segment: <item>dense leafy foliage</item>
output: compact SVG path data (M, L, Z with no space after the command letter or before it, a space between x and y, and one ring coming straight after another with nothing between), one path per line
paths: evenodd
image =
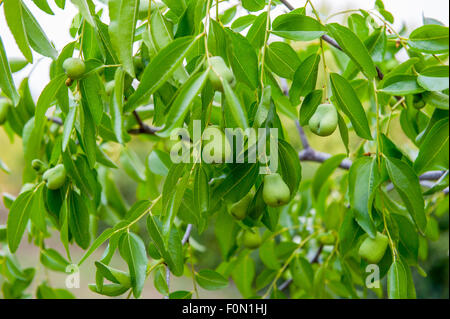
M25 298L37 270L19 267L21 241L28 239L40 249L40 267L64 273L70 265L95 267L95 278L90 278L92 291L107 296L141 296L148 276L152 275L157 291L171 298L192 298L199 286L207 290L223 289L232 280L244 298L359 298L363 297L416 298L413 272L424 274L421 263L427 260L427 244L439 236L439 220L448 214L449 124L449 29L436 20L424 17L424 25L407 34L392 27L394 18L378 0L372 10L347 11L344 24L332 22L316 10L312 0L297 8L278 0L217 1L209 0L71 0L78 10L69 31L73 41L57 51L23 0L0 0L5 20L25 60L9 60L0 36L0 124L11 140L22 137L24 158L23 187L17 197L4 193L3 200L9 211L6 226L0 226L0 273L3 298ZM224 132L226 128L277 128L278 140L264 139L267 148L276 142L277 167L274 172L264 157L254 162L228 162L239 155ZM51 60L50 79L35 102L31 96L27 78L16 88L12 74L35 62L39 55ZM309 143L305 129L323 137L338 132L347 153L334 155L318 152ZM219 128L218 138L202 146L220 149L209 163L198 157L194 151L202 140L194 137L198 120L201 133L208 128ZM207 232L220 249L221 261L206 270L195 256L208 244L201 240ZM136 186L135 204L129 206L113 177L118 170L124 171ZM37 298L72 298L70 292L50 286L48 282L38 282ZM193 277L193 290L173 291L167 278L171 275ZM188 162L174 163L170 156L175 147L177 152L188 149ZM193 138L172 141L170 134L182 126ZM46 241L57 236L66 251L47 248ZM292 137L295 122L304 148L299 153ZM115 270L110 264L116 252L128 267ZM54 14L47 0L32 2L47 14ZM302 172L307 162L321 163L314 174ZM71 254L73 244L85 251L77 261ZM89 258L96 250L105 250L100 261ZM138 153L131 145L138 139L145 148ZM55 0L57 7L65 9L66 0ZM246 139L245 158L253 151Z

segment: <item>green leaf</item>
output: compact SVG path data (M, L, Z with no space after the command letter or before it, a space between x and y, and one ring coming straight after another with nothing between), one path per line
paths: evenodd
M182 127L183 122L192 105L193 102L200 92L205 84L208 77L208 69L202 73L192 77L187 81L179 91L167 114L167 119L166 124L163 130L156 133L159 136L164 137L168 137L174 129Z
M19 196L14 202L10 210L7 221L7 235L9 250L14 254L17 250L24 233L32 212L34 191L29 191L21 194Z
M435 170L449 170L449 122L448 118L444 118L436 123L429 132L420 146L419 153L414 164L414 168L418 174L420 174L426 171Z
M209 208L210 196L210 188L208 182L208 178L206 170L203 166L197 166L194 172L194 183L193 187L194 207L198 213L202 214L207 212Z
M308 16L294 13L289 13L278 16L273 22L272 26L273 30L272 33L281 37L292 40L299 41L309 41L314 40L320 37L326 33L325 27L316 20Z
M169 298L170 299L191 299L192 297L192 292L188 291L177 291L170 293Z
M70 140L76 117L77 109L77 105L75 104L69 108L69 112L64 122L63 134L62 145L62 150L64 153L66 149Z
M222 82L224 90L224 93L226 101L226 109L230 112L231 116L235 122L240 128L245 129L249 128L246 110L241 103L239 99L231 87L225 79Z
M245 83L252 89L256 89L258 85L258 58L248 39L239 34L232 32L226 29L228 37L231 41L227 44L229 61L236 79Z
M124 107L124 112L129 112L135 109L143 100L151 95L164 84L182 63L185 57L192 47L196 44L200 37L195 38L191 37L184 37L175 40L159 52L158 55L153 58L149 65L145 68L141 82L133 95L131 95Z
M410 166L400 160L393 158L386 158L386 165L389 176L396 190L402 199L409 213L415 222L421 233L425 231L427 222L424 207L424 201L418 177Z
M236 32L240 32L244 30L249 26L252 25L256 18L256 16L252 15L247 15L240 17L233 21L232 26L231 24L231 29Z
M263 12L256 18L248 32L246 36L248 40L253 47L257 49L261 48L264 44L266 27L267 17L267 12Z
M79 85L81 97L82 104L84 108L88 109L94 120L97 125L101 124L101 120L103 115L103 102L99 93L101 90L102 84L100 78L97 74L92 74L78 81ZM121 83L117 83L117 87L118 85Z
M69 193L67 199L67 203L70 233L72 234L76 242L81 248L86 249L89 247L90 241L89 225L90 221L89 216L89 212L81 196L73 191Z
M253 294L252 283L255 276L255 265L253 260L249 254L244 252L240 255L233 268L232 273L232 277L234 282L241 293L245 298L250 298Z
M120 240L119 245L119 251L121 256L126 262L128 264L131 281L131 284L133 288L133 294L135 298L139 298L142 292L144 284L146 278L147 262L148 262L146 253L146 249L144 243L140 237L133 233L129 232L123 234Z
M342 48L342 49L352 60L361 70L366 76L367 78L372 79L377 77L377 71L373 61L367 49L360 39L349 29L343 26L336 23L332 23L327 25L328 30Z
M61 272L65 273L66 271L67 266L69 266L69 262L62 256L61 256L59 252L51 248L47 248L49 249L45 249L41 250L40 257L40 262L46 267L52 270Z
M433 66L425 69L421 71L417 79L418 84L428 91L441 91L449 89L449 66L445 66Z
M374 192L379 181L376 158L362 157L353 163L349 172L349 196L351 208L353 209L356 220L363 230L369 234L373 239L376 235L376 228L372 218L372 206L374 198Z
M317 54L313 54L304 60L295 72L292 85L289 93L291 102L294 105L298 105L300 102L300 97L304 96L308 94L315 89L317 81L318 73L318 68L320 60L320 56Z
M255 12L264 9L266 2L265 0L242 0L242 6L247 10L251 12Z
M417 82L417 77L413 75L402 75L398 74L400 75L395 75L385 80L380 91L381 92L391 95L406 95L420 93L425 91Z
M299 187L302 176L302 171L299 159L298 158L298 154L292 146L287 142L279 138L278 143L278 148L279 170L280 174L288 186L290 190L292 199L296 195Z
M424 100L429 104L439 109L446 110L448 110L450 101L449 99L449 95L441 92L424 92L423 95Z
M107 265L101 262L96 261L95 264L96 267L101 276L114 283L123 285L125 287L131 287L131 281L130 277L127 273L120 270L118 270Z
M33 58L25 28L24 17L23 19L24 11L23 6L21 0L9 0L4 3L4 8L6 21L10 30L13 35L16 42L19 48L26 59L31 63L33 62Z
M323 90L314 90L309 93L304 99L300 108L299 115L299 121L301 126L305 126L308 125L310 119L314 114L317 108L321 103L323 94Z
M95 28L97 27L92 14L91 11L91 10L88 4L88 0L71 0L71 1L78 9L81 14L85 20Z
M217 290L222 289L228 286L228 281L220 274L212 270L206 269L200 271L196 274L195 279L199 285L203 288L207 290Z
M149 155L147 162L147 166L149 170L153 173L157 175L163 176L167 176L167 175L172 164L170 157L168 154L162 151L158 150L153 150Z
M339 166L346 157L346 154L338 154L326 160L319 168L314 175L312 187L313 191L314 197L317 198L323 185L325 184L327 180L331 175Z
M353 88L348 81L337 73L331 73L330 78L332 87L333 95L338 106L350 120L357 134L361 137L370 140L372 140L371 132L365 112L363 107Z
M22 3L23 11L23 21L27 35L28 40L30 45L34 50L42 55L52 58L54 61L57 57L58 53L49 40L40 26L27 7Z
M278 75L287 79L293 79L295 73L299 66L300 66L301 62L297 54L292 47L288 44L284 42L272 42L267 48L266 54L266 59L267 65L272 71Z
M281 266L276 254L276 249L275 244L273 240L265 240L263 244L259 247L259 255L261 260L266 267L273 270L278 270Z
M111 42L119 60L125 71L133 77L135 76L133 60L133 44L139 6L139 0L108 0L110 22L109 31Z
M449 28L439 25L425 25L420 27L412 32L409 38L408 43L411 48L416 51L421 52L433 54L438 54L445 53L449 52Z
M397 260L391 266L388 272L387 277L387 285L388 295L389 299L407 299L407 274L401 262Z
M125 73L122 68L117 68L114 78L114 91L111 97L110 111L113 124L113 129L118 142L122 144L124 143L123 120L123 111L124 89Z
M18 105L20 97L18 93L14 83L12 77L10 66L8 62L4 46L0 36L0 88L12 101L14 105Z

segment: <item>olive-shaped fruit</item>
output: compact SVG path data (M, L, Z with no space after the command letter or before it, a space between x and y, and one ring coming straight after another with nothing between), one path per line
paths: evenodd
M34 159L31 164L32 168L39 174L43 174L46 170L47 169L47 165L40 160L38 159Z
M141 57L137 56L133 57L133 63L136 76L136 78L140 80L142 76L143 72L145 68L145 65Z
M243 241L242 241L245 248L252 249L256 249L261 246L262 241L261 237L258 231L256 229L254 232L249 230L245 230L243 236Z
M48 170L44 173L43 178L43 179L47 184L47 188L51 190L55 190L60 188L64 185L66 178L66 172L65 168L63 164L60 164Z
M232 155L232 151L231 146L225 134L219 128L215 127L211 127L206 130L207 134L203 133L209 136L209 140L205 143L203 151L203 156L206 162L210 163L215 164L225 163Z
M318 239L321 245L334 245L336 240L336 239L332 232L328 232L326 233L320 234L318 237Z
M413 96L413 104L414 108L419 109L421 109L426 106L426 103L422 94L417 94Z
M84 61L78 58L69 58L64 61L62 66L66 74L70 79L75 80L79 79L85 74L86 70L86 66Z
M12 106L10 101L9 100L4 98L0 98L0 125L3 125L6 121L7 115L11 106Z
M106 83L105 84L105 92L108 96L112 95L115 87L115 81L113 80L111 81L110 81Z
M291 194L289 188L282 178L278 173L275 173L264 176L263 195L263 199L265 203L269 206L273 207L277 207L282 206L286 204L290 201Z
M331 104L322 104L318 106L316 111L309 121L309 125L312 132L320 136L328 136L332 134L336 130L338 123L338 115L335 106Z
M230 69L226 64L222 57L218 56L214 56L209 59L209 62L211 66L211 70L209 72L209 79L213 86L214 90L222 91L223 87L222 80L226 81L230 84L233 85L235 78L233 73Z
M247 215L248 208L254 196L254 192L250 191L249 193L240 200L232 205L230 209L230 212L233 217L238 220L243 220Z
M373 264L377 264L383 257L385 253L388 246L389 241L387 236L378 232L377 233L375 238L367 237L362 243L359 249L359 255L369 263Z

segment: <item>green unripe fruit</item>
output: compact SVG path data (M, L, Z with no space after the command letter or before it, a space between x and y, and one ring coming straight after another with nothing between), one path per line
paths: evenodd
M334 245L336 240L335 236L330 232L327 233L319 234L318 239L321 245Z
M12 106L10 101L8 99L0 98L0 125L3 125L6 121L7 115L11 106Z
M209 72L209 79L213 86L215 90L222 91L223 89L222 79L232 85L234 84L235 78L233 73L228 67L222 57L218 56L209 58L209 62L211 66L211 70Z
M115 81L113 80L108 82L105 85L105 92L108 96L112 95L115 87Z
M291 193L289 188L283 180L279 174L275 173L273 174L267 175L264 177L263 194L263 199L265 203L269 206L274 207L278 207L287 204L290 200Z
M385 253L388 246L389 241L387 236L378 232L375 238L367 237L362 243L359 249L359 255L369 263L373 264L377 264L383 257Z
M232 151L231 146L225 134L218 128L214 127L211 127L206 130L205 131L204 135L209 136L209 141L204 145L203 152L203 156L205 157L205 161L209 163L216 164L225 163L232 155Z
M230 211L231 215L236 219L239 220L243 220L247 215L248 208L254 196L254 192L250 191L249 193L240 200L232 205Z
M312 132L319 136L328 136L332 134L336 130L338 123L338 115L335 107L331 104L322 104L318 106L316 111L309 121L309 125Z
M262 241L261 237L258 231L253 232L251 231L246 230L243 235L243 241L242 241L245 248L252 249L256 249L261 246Z
M137 56L135 57L133 57L134 71L135 69L136 78L140 80L142 76L143 70L144 72L145 67L144 63L141 57Z
M20 191L20 194L33 190L34 190L34 189L36 185L31 183L27 183L23 185Z
M414 108L419 109L421 109L426 106L426 103L424 99L422 94L417 94L413 96L413 104Z
M40 160L38 159L34 159L31 164L32 168L39 174L43 174L46 170L47 169L47 165Z
M84 61L78 58L69 58L64 61L62 66L65 72L70 79L75 80L79 79L85 74L86 68Z
M49 169L45 172L43 176L43 180L47 182L47 188L51 190L55 190L60 188L64 185L66 178L66 172L65 168L63 164L59 164L53 168Z

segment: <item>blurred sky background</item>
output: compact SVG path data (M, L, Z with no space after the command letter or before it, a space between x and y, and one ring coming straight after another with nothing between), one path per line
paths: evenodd
M386 9L392 13L396 20L394 26L399 31L404 23L410 31L422 24L422 15L437 19L447 25L449 24L449 0L384 0ZM69 29L72 19L77 11L71 1L67 0L65 10L58 9L53 0L49 0L48 3L55 13L54 16L49 15L40 10L31 0L23 0L30 9L39 22L49 38L55 45L58 50L61 50L65 44L72 40L69 34ZM370 9L374 7L375 0L313 0L314 4L325 17L336 12L348 9ZM30 85L34 98L36 98L48 81L48 68L50 61L48 58L42 60L35 68L33 75L30 79ZM2 5L0 17L0 32L8 57L20 57L22 56L7 26L4 16ZM19 84L21 79L31 70L27 68L15 75L16 84ZM304 6L306 0L290 0L289 2L296 7ZM335 18L338 19L344 19L342 15Z

